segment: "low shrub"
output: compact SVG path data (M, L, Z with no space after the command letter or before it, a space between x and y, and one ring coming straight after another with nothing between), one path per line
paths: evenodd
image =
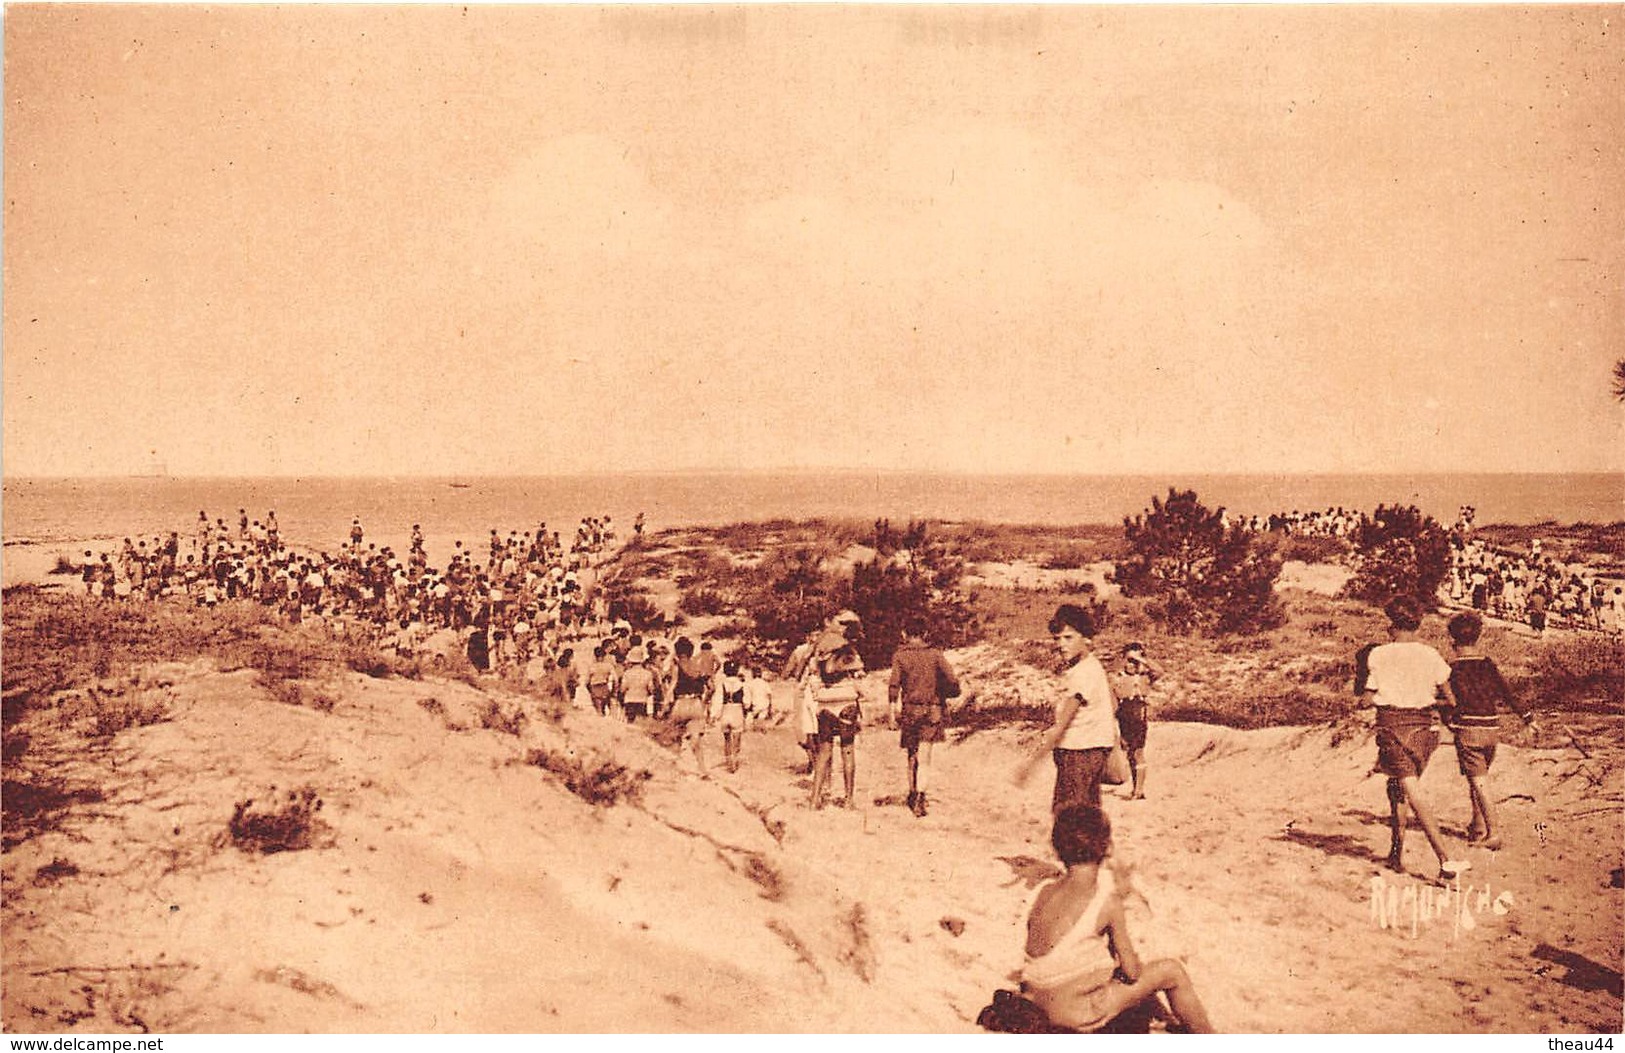
M787 884L782 873L760 854L753 852L746 857L745 866L745 875L761 889L759 896L771 902L777 902L782 900L787 891Z
M95 738L108 738L132 727L147 726L169 720L168 707L163 699L139 694L113 695L97 691L92 694L94 725L90 735Z
M1264 635L1231 635L1219 638L1213 646L1214 652L1223 655L1254 653L1268 650L1272 646L1271 639Z
M1292 672L1290 677L1300 683L1327 685L1337 689L1353 685L1354 665L1352 657L1316 657L1309 660L1305 666Z
M270 695L272 699L281 704L292 706L303 706L305 702L305 693L303 684L299 680L270 678L263 674L256 678L256 683Z
M1273 692L1225 698L1220 703L1203 700L1186 701L1159 708L1156 713L1156 720L1205 723L1246 730L1282 726L1315 726L1338 720L1359 708L1359 701L1349 693L1327 693L1295 687Z
M357 641L345 640L339 642L336 648L336 659L349 669L376 679L386 679L396 674L397 663L393 656L387 655L373 646Z
M257 681L264 687L278 682L313 678L321 672L321 662L309 647L293 640L274 637L250 645L244 653L245 665L258 671Z
M528 718L521 708L516 707L511 710L506 709L498 700L487 698L481 707L479 714L480 726L488 730L493 730L514 736L520 735Z
M63 879L76 876L80 873L80 868L70 860L57 856L51 862L38 868L35 873L32 882L34 886L39 887L53 884Z
M731 612L735 607L735 603L719 589L706 586L683 592L678 608L685 614L691 617L711 616Z
M290 791L277 807L254 811L255 800L251 798L238 802L227 828L231 842L242 850L267 854L308 849L314 844L320 825L316 815L322 808L323 802L312 787L307 786Z
M567 752L534 747L527 754L525 762L557 775L569 791L593 805L612 806L623 800L635 801L641 797L642 784L653 776L645 769L633 770L609 758L596 758L586 763Z
M945 722L946 727L953 730L953 742L961 742L977 732L1002 727L1047 728L1054 719L1054 709L1050 704L1034 702L1000 702L989 704L967 705L948 711Z
M1618 707L1625 699L1625 642L1616 637L1605 637L1588 633L1554 642L1540 652L1536 660L1533 679L1517 685L1523 697L1530 699L1537 708L1543 706L1562 708Z
M1288 536L1281 543L1276 553L1282 561L1295 561L1311 564L1344 562L1351 552L1351 546L1341 538L1314 536Z
M1093 552L1087 545L1067 544L1048 554L1041 565L1044 569L1057 570L1070 570L1087 568L1093 561Z
M628 588L609 599L608 614L613 619L624 619L631 625L634 631L645 631L663 627L664 623L664 615L645 592Z

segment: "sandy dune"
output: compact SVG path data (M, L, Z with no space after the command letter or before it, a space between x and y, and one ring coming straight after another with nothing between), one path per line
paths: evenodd
M479 726L486 695L462 683L373 680L355 673L326 687L339 700L330 713L273 701L247 671L222 673L205 664L149 668L130 692L166 702L171 720L125 731L91 748L48 709L35 714L29 762L105 797L73 806L59 826L6 852L4 1025L11 1031L962 1032L1019 960L1019 924L1032 887L1048 873L1046 777L1018 791L1007 780L1029 732L979 732L941 751L931 816L873 803L904 789L893 731L872 727L860 742L859 809L807 812L798 749L782 726L750 733L744 770L702 782L643 732L573 711L560 724L534 719L516 736ZM1504 751L1497 770L1508 836L1501 853L1473 851L1464 927L1458 913L1380 929L1369 902L1386 837L1368 733L1283 729L1244 733L1194 725L1156 726L1150 800L1110 800L1143 952L1183 955L1221 1028L1246 1032L1619 1031L1622 895L1609 873L1622 862L1618 723L1591 753ZM236 801L306 785L321 794L324 835L314 849L257 856L232 846L224 834ZM523 757L536 747L615 758L652 774L639 805L591 806ZM1467 808L1462 781L1442 753L1424 783L1455 833ZM1413 834L1410 860L1420 870L1428 852ZM524 703L490 688L507 712ZM1387 875L1396 893L1422 884Z

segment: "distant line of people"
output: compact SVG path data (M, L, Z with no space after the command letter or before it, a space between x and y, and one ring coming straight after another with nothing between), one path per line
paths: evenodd
M1505 620L1525 622L1539 634L1550 625L1615 633L1625 632L1625 585L1605 579L1584 565L1563 563L1544 551L1539 538L1533 540L1527 553L1492 547L1478 538L1453 535L1451 564L1444 590L1452 604Z
M1290 536L1350 538L1361 519L1360 513L1337 506L1322 510L1305 512L1295 509L1289 512L1280 512L1263 515L1256 514L1233 517L1226 511L1220 520L1226 528L1236 525L1255 533L1282 533Z
M85 553L80 575L88 596L113 601L176 599L210 609L227 601L254 602L276 610L288 623L317 623L336 635L363 637L404 656L448 657L452 651L463 651L479 670L514 671L540 655L557 658L562 641L582 635L593 625L606 626L611 613L597 567L615 537L609 517L583 519L568 550L544 522L533 532L492 530L484 562L458 540L443 569L430 565L421 527L414 523L407 554L369 542L359 516L353 519L347 535L330 551L300 551L284 542L274 511L255 521L239 508L237 531L201 510L192 535L184 541L178 531L138 541L126 537L117 552Z

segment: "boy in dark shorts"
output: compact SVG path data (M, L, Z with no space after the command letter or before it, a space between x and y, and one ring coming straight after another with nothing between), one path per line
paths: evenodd
M1448 685L1456 704L1446 720L1454 733L1459 769L1468 782L1472 814L1467 840L1491 851L1501 848L1501 839L1496 833L1497 822L1485 781L1494 757L1499 736L1498 708L1504 706L1517 712L1528 727L1533 725L1533 714L1511 691L1493 661L1476 648L1484 623L1476 613L1462 612L1447 623L1453 651Z
M943 653L925 642L925 627L922 619L912 618L906 628L902 645L895 652L888 689L892 715L900 730L899 744L906 753L909 784L907 805L916 817L923 818L927 813L927 787L933 744L945 739L946 700L960 695L959 682Z
M832 772L834 744L840 743L846 797L837 803L846 808L855 808L855 740L861 729L860 692L856 681L864 674L864 666L855 646L861 622L854 612L843 610L831 619L830 626L820 637L815 645L807 676L816 710L815 752L810 807L815 810L823 808Z
M1121 738L1129 760L1132 779L1130 799L1144 799L1145 760L1144 755L1147 740L1149 711L1148 698L1151 689L1163 671L1146 657L1143 643L1133 641L1125 647L1123 664L1115 687L1119 700L1117 717Z

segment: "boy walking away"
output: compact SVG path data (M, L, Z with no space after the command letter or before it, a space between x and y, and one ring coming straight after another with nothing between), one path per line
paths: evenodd
M1162 669L1146 657L1144 644L1136 640L1127 645L1120 674L1117 693L1120 700L1117 711L1119 729L1130 764L1132 779L1130 799L1144 799L1145 762L1144 755L1148 732L1149 705L1148 700L1151 688L1162 675Z
M770 722L774 718L773 691L771 683L764 678L764 670L759 666L753 666L748 671L746 682L746 706L748 720L753 723Z
M1377 768L1387 776L1387 794L1390 806L1391 847L1387 862L1390 869L1402 873L1404 824L1401 815L1401 803L1408 803L1438 860L1440 883L1469 868L1466 862L1448 860L1432 811L1420 795L1418 782L1440 740L1433 715L1452 670L1435 649L1416 638L1424 615L1421 603L1413 597L1399 595L1384 608L1390 622L1390 642L1373 647L1366 658L1361 695L1376 707Z
M900 746L906 751L909 786L907 805L917 818L927 815L926 791L933 744L944 739L946 700L960 695L960 684L942 652L925 644L923 623L913 618L906 628L904 641L895 653L888 688L891 714L900 731Z
M718 681L711 705L711 719L720 723L723 732L725 765L730 774L739 770L741 745L746 722L746 681L741 677L738 662L730 658L722 664L722 675Z
M1448 684L1456 705L1447 720L1453 731L1460 772L1468 782L1472 812L1467 841L1493 851L1502 847L1486 782L1499 738L1498 707L1504 706L1517 712L1527 726L1534 726L1533 714L1511 691L1493 661L1476 648L1484 625L1476 613L1464 612L1453 617L1448 624L1453 653Z
M659 679L649 666L650 655L642 644L631 647L627 657L627 667L619 682L619 699L626 723L634 723L639 716L648 717L657 709L661 696L661 685Z
M608 715L611 699L615 691L618 677L618 671L615 664L607 656L604 646L594 646L593 659L586 673L586 685L593 708L601 716Z
M834 744L839 741L841 751L845 796L839 803L844 808L855 808L855 740L861 728L860 692L857 683L866 670L856 648L861 622L858 614L844 609L833 617L815 645L807 676L816 710L815 755L810 806L814 811L823 808L832 771Z

